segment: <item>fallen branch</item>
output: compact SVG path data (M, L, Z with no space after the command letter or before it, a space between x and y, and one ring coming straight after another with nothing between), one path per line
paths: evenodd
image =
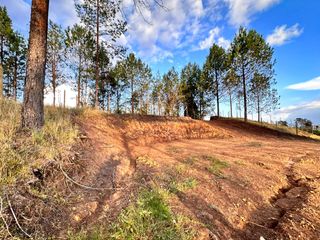
M19 228L27 237L32 239L32 236L25 231L21 226L12 207L11 203L9 199L8 195L6 195L6 198L11 212L13 217L14 217L14 219L16 223L16 224Z
M64 176L70 181L76 185L86 189L93 190L103 191L104 190L113 190L117 189L120 190L124 188L112 188L114 187L108 188L99 188L88 186L82 184L77 182L69 176L67 174L63 169L60 163L59 165L60 169Z
M1 197L0 198L0 216L5 225L7 231L10 237L14 237L13 236L10 231L9 228L9 227L2 213L3 211L3 201Z

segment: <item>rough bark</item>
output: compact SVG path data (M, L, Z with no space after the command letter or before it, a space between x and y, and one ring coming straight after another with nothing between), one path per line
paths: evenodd
M96 64L95 89L95 107L98 108L99 106L99 101L98 97L99 89L99 77L100 73L99 66L99 18L100 4L99 0L97 0L97 11L96 28Z
M0 99L3 98L3 68L1 63L0 66Z
M244 68L242 68L242 76L243 92L244 108L244 119L246 123L247 121L247 99L246 84L246 80Z
M219 99L220 101L219 97L220 99L219 93L219 89L220 85L219 87L218 77L217 73L215 73L216 89L216 94L217 110L217 116L220 117L220 104Z
M133 80L131 80L131 114L134 114L134 103L133 92L134 88L133 84Z
M27 71L22 112L22 127L40 129L44 124L44 102L43 104L44 92L45 69L46 61L47 38L48 26L48 18L49 0L32 0L31 18L30 25L29 43L28 54Z
M18 78L17 74L18 70L17 59L15 58L14 66L14 70L13 83L13 97L16 102L17 96L17 78Z
M79 63L78 74L77 89L77 105L78 109L80 107L81 95L81 76L82 60L82 56L83 55L79 54Z
M55 105L56 101L56 70L55 63L55 59L52 61L54 61L52 65L52 78L53 94L53 105L55 108L56 103Z
M229 95L230 109L230 117L233 118L233 114L232 101L232 96L231 91Z

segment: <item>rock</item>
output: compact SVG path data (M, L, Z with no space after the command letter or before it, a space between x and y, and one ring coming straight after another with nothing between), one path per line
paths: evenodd
M301 187L296 187L294 188L293 188L287 192L286 191L286 196L289 198L296 198L300 197L303 193L304 191L305 193L305 188Z

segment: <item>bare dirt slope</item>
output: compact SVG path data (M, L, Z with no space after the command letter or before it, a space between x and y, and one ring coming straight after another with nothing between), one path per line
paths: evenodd
M320 239L320 147L319 143L236 121L222 120L211 122L197 121L185 118L139 117L106 115L91 112L75 119L82 131L86 140L80 158L86 169L85 173L75 179L85 185L98 189L94 191L78 187L79 200L70 213L75 226L93 225L100 221L111 221L130 201L128 196L143 184L142 180L149 181L169 189L174 193L170 201L173 211L185 215L197 222L197 239ZM132 168L136 164L137 171L133 174Z

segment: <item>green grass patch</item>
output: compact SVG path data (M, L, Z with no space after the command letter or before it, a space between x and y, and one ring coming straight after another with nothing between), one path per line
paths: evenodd
M139 194L136 202L128 206L118 217L113 225L104 227L102 226L98 227L90 233L80 233L76 235L69 236L69 240L102 240L106 239L119 240L148 240L152 239L157 240L190 240L195 238L195 232L191 229L192 221L185 217L179 215L175 215L171 210L167 202L168 196L169 196L167 192L160 189L150 189L152 190L143 189Z
M198 184L197 180L193 178L188 178L185 180L180 182L178 181L174 181L170 183L168 188L171 193L186 192L187 190L195 188Z
M211 162L209 167L207 168L209 172L217 176L222 177L223 175L223 171L224 169L229 167L229 165L228 163L217 158L212 156L208 156L207 155L206 160L209 160Z

